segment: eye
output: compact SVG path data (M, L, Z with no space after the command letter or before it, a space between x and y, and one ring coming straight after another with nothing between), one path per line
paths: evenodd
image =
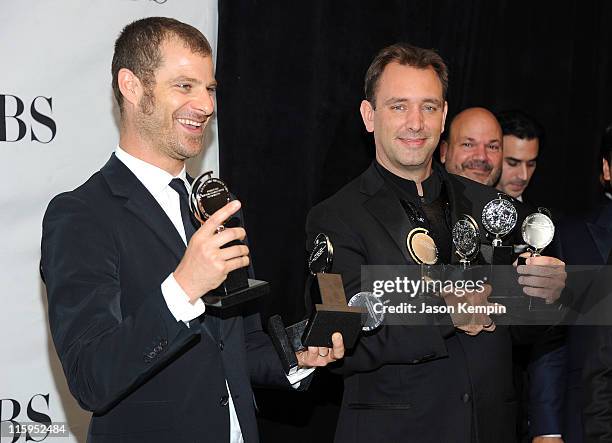
M424 111L429 113L436 112L438 108L434 105L424 105L423 108Z
M489 149L493 151L500 151L501 149L500 145L496 144L490 144L486 147Z
M464 142L460 144L462 145L461 146L465 148L469 148L468 149L473 147L473 144L470 142Z
M529 161L527 164L527 166L531 168L535 168L537 163L535 162L537 161Z
M391 110L396 111L404 111L406 110L406 106L402 104L391 105Z
M508 159L507 161L506 159L506 163L511 167L515 167L518 166L518 162L517 161Z
M175 86L184 91L189 91L192 89L192 85L188 83L179 83Z

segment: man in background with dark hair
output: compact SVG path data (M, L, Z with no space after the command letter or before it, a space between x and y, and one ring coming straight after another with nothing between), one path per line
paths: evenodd
M543 134L540 125L532 118L522 111L506 111L495 114L502 128L503 139L503 162L501 175L496 187L501 191L523 202L523 194L529 183L535 171Z
M231 271L249 266L249 250L244 244L226 245L247 235L242 227L219 228L232 216L240 218L238 201L231 201L198 227L190 217L188 201L191 180L185 173L185 160L199 154L203 148L204 131L214 111L215 82L211 47L203 35L191 26L170 18L150 17L126 25L116 42L112 65L112 87L121 113L119 145L103 168L76 190L56 196L49 204L43 222L41 271L46 281L51 334L72 394L83 408L93 412L88 437L91 443L139 442L154 443L231 442L258 442L252 384L298 387L314 366L323 366L342 357L344 351L341 334L333 334L333 349L313 347L296 355L302 370L287 378L270 340L262 331L259 314L251 308L228 316L214 316L200 298L220 285Z
M567 349L568 354L567 363L568 377L565 401L565 413L564 434L569 442L587 442L591 443L612 442L612 402L612 381L610 375L612 332L610 327L572 326L568 328ZM597 265L612 264L612 199L603 196L603 203L587 215L570 217L563 220L559 227L563 259L570 265ZM612 124L604 130L601 143L598 165L601 169L600 176L605 189L609 189L611 182L610 168L612 159ZM591 294L597 297L605 294Z

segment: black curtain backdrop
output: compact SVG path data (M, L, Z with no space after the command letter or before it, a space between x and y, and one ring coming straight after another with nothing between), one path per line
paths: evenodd
M493 111L520 108L537 118L546 129L546 139L528 195L534 202L567 212L583 211L600 199L598 149L601 131L612 118L612 65L612 1L561 0L550 2L507 0L328 1L290 2L220 0L217 69L221 175L242 201L257 277L272 282L273 293L261 303L264 316L280 312L288 322L298 320L304 314L303 293L306 270L304 223L309 209L363 171L374 157L373 139L363 128L358 108L363 95L363 76L376 51L397 41L407 41L419 46L438 49L450 68L449 118L468 106L485 106ZM308 393L259 392L262 441L308 441L316 435L320 441L331 441L341 392L341 380L323 370L319 370Z

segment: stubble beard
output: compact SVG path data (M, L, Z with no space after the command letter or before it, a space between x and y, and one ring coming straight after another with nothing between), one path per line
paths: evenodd
M178 129L174 127L175 118L172 116L169 128L166 124L164 115L156 115L155 98L152 91L145 91L143 96L138 106L140 111L136 118L136 123L141 136L155 149L173 159L182 161L196 156L203 150L204 134L204 130L201 135L184 135L188 142L184 145L179 138ZM191 149L187 146L198 146L194 149Z

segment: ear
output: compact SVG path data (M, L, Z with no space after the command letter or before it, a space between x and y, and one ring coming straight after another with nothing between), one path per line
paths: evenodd
M124 98L124 102L128 102L135 106L138 104L143 94L143 89L142 84L137 76L133 72L126 68L121 68L118 73L118 86Z
M370 102L366 100L362 100L360 107L360 111L365 127L368 132L374 132L374 113L375 111Z
M442 140L440 143L440 162L444 164L446 159L446 155L448 151L448 144L446 140Z
M607 159L602 159L602 170L603 178L606 182L610 182L611 180L611 175L610 164Z
M442 129L441 133L443 133L445 129L445 123L447 115L448 108L448 104L446 100L444 103L443 115L442 124Z

